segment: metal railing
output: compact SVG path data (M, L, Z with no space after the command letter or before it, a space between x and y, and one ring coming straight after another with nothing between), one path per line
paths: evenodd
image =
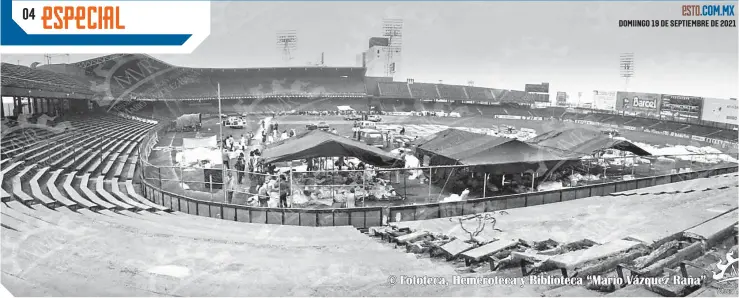
M238 173L233 170L156 166L148 162L153 146L158 142L158 132L167 127L161 124L144 138L139 148L142 195L153 202L174 210L190 214L244 222L309 226L352 225L359 228L382 225L390 221L404 221L447 217L559 202L670 183L738 171L735 163L707 163L701 161L716 159L725 154L706 155L700 154L652 157L622 157L607 159L581 161L579 171L586 168L589 173L617 178L585 182L568 187L547 191L534 191L513 194L487 193L489 176L484 176L483 189L474 193L465 200L448 202L439 202L445 190L457 171L475 178L466 167L458 165L395 169L373 169L372 180L363 179L361 184L346 184L346 177L367 176L367 170L347 170L329 169L321 172L297 171L294 167L288 174L292 193L310 187L328 189L332 197L323 197L339 204L326 205L321 208L297 208L298 204L290 200L290 208L262 207L248 200L243 203L235 198L242 197L257 199L259 194L252 185L258 185L272 176L264 173L244 173L244 181L249 187L232 189L233 197L229 200L229 192L217 189L227 183L204 179L206 170L238 179ZM355 208L343 208L348 205L336 200L337 190L352 188L366 190L369 184L377 185L379 180L384 185L403 185L401 189L395 189L395 195L406 199L393 201L370 200L368 192L355 192ZM316 175L330 175L331 179L324 179L322 183L307 183L302 176L315 178ZM185 178L184 172L204 173L202 178L189 180ZM186 190L181 186L202 184L201 191ZM646 163L630 162L637 159L651 160L645 168ZM624 180L620 179L621 175L632 175L634 179ZM414 195L425 199L413 201L408 199ZM192 193L202 193L204 197L195 197ZM666 164L662 168L653 165ZM175 175L179 170L180 178ZM574 173L575 169L566 169Z

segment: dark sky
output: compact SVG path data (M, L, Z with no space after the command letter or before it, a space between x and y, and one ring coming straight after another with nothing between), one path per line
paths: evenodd
M618 28L618 19L683 19L680 5L693 2L440 2L213 2L211 36L190 55L153 55L175 65L198 67L269 67L286 65L276 44L276 30L296 29L299 39L292 65L305 65L317 62L322 51L328 66L355 66L356 55L366 49L369 37L381 35L382 18L400 18L404 20L403 53L396 79L414 78L416 82L439 82L463 84L471 80L480 86L522 90L526 83L550 82L552 92L561 91L590 93L594 90L624 90L625 82L619 75L619 53L635 52L635 76L628 85L629 91L681 94L723 98L737 97L738 41L736 28ZM42 55L4 55L2 61L27 65L35 61L43 61ZM73 55L69 60L73 62L100 55ZM67 58L58 57L54 63L67 62Z

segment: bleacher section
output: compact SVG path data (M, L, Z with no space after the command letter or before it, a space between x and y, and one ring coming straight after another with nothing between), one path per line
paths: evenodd
M452 100L457 100L464 101L469 100L469 98L465 91L464 86L454 85L450 85L438 84L437 87L441 99Z
M418 99L426 100L435 99L439 99L440 96L435 84L417 83L408 84L412 97Z
M410 275L431 274L450 277L455 273L452 268L434 266L429 260L417 260L401 252L386 247L363 235L353 227L323 227L279 226L233 222L173 212L136 194L133 181L139 143L154 124L115 117L99 117L91 120L73 119L73 128L59 135L57 142L39 142L33 146L34 152L16 154L10 165L3 164L2 246L3 284L16 295L67 295L84 296L165 294L170 295L239 295L300 293L322 295L339 294L350 295L356 291L379 294L388 293L386 272ZM148 283L139 284L139 276L129 272L153 272L162 266L179 267L198 275L201 268L208 268L208 286L204 287L185 280L166 286L173 279L166 272L147 276ZM277 274L275 270L263 271L272 268L284 268L285 259L290 258L290 276L302 276L281 280L279 288L259 286L255 283L264 279L264 274ZM314 283L327 278L332 282L341 282L342 288L323 288ZM400 286L390 291L401 295L419 290ZM59 266L56 258L64 254L65 266ZM14 279L22 274L24 282ZM333 271L324 271L328 263ZM29 287L27 281L40 286ZM428 296L434 292L420 290Z
M92 94L89 83L83 78L75 77L46 70L39 69L7 63L2 63L1 67L2 77L2 87L13 87L31 90L43 90L48 91L69 93Z
M409 87L407 83L399 82L378 82L378 89L380 97L403 99L408 98L412 98Z

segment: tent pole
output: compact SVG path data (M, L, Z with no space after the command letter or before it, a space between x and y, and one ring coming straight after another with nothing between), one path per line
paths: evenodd
M289 163L289 181L288 186L289 184L289 206L285 206L287 207L291 207L292 199L293 191L292 193L293 185L293 163L291 160Z
M429 174L427 178L428 182L428 196L430 199L432 190L431 183L432 183L431 180L432 170L429 166L428 171L429 169Z
M487 173L484 174L483 191L483 198L487 197L486 196L487 183L488 177L489 174Z

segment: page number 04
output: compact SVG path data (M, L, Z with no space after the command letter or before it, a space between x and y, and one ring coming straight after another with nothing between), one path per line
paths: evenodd
M22 16L23 20L26 20L31 19L31 20L35 19L35 15L34 8L23 8L22 12Z

